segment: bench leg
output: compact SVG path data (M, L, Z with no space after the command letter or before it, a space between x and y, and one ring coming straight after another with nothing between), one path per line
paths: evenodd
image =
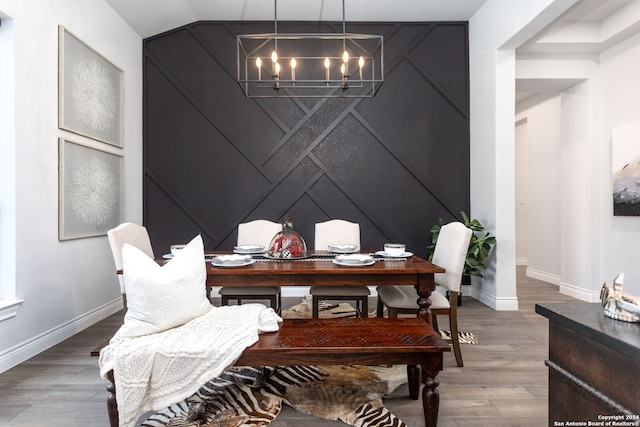
M119 418L117 406L116 394L116 390L114 378L113 370L108 372L107 376L109 383L106 388L109 393L107 399L107 408L109 419L110 427L119 427Z
M408 381L409 395L412 400L418 400L419 396L420 388L420 368L416 365L407 365L407 377Z
M435 427L437 423L439 407L439 392L437 389L439 381L436 377L440 370L440 369L428 365L433 365L433 363L429 364L429 359L426 364L421 366L422 370L422 381L424 385L422 395L423 405L423 409L426 427Z

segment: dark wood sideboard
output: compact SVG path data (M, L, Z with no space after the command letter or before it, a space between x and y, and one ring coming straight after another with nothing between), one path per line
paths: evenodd
M598 303L574 302L562 303L536 304L535 312L549 319L549 359L545 362L549 369L549 426L591 425L614 426L640 426L640 324L617 321L604 316L602 306Z

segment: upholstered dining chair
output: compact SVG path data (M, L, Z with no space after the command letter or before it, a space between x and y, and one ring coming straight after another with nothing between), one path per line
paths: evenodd
M310 293L312 297L312 315L315 319L319 317L319 304L321 300L350 300L356 302L356 317L368 317L368 299L370 292L367 286L311 286ZM336 244L349 244L356 245L358 250L360 250L360 229L359 224L339 219L335 219L315 224L315 250L327 250L329 245Z
M281 311L281 288L278 286L252 286L248 287L240 286L224 286L220 289L221 301L221 305L228 305L230 300L235 300L240 305L243 300L269 300L272 308L279 314ZM261 245L268 249L273 237L282 230L282 224L266 220L255 220L248 222L239 224L238 228L237 245Z
M444 268L447 272L435 274L435 283L448 291L448 298L437 290L431 293L431 310L434 329L438 330L437 315L448 315L451 333L451 340L456 360L458 366L462 368L463 364L458 334L457 315L457 301L460 290L462 276L472 231L460 222L451 222L442 227L435 247L432 263ZM418 305L416 301L418 297L414 288L410 286L379 286L377 290L378 294L377 317L383 317L384 305L388 308L388 317L395 317L399 314L417 314Z
M124 244L127 243L137 248L150 257L154 259L154 253L146 227L133 223L123 223L112 229L108 230L107 234L115 264L116 271L121 271L123 267L122 250ZM126 291L122 274L118 274L119 281L125 310L127 309Z

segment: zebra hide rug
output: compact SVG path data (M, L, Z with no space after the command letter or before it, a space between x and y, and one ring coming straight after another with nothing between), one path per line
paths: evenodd
M404 365L388 367L340 366L302 366L269 368L233 367L224 372L222 376L208 382L192 397L150 415L139 426L144 427L194 427L198 426L215 427L266 426L280 414L283 402L303 413L331 420L340 420L349 425L360 427L407 427L383 406L382 397L391 392L406 381L406 369Z

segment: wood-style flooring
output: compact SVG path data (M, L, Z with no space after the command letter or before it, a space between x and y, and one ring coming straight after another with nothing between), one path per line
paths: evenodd
M445 354L445 370L439 375L440 405L439 426L547 426L548 373L544 363L548 353L548 321L534 312L535 303L573 301L570 297L560 294L557 286L525 277L523 267L518 267L517 287L520 310L516 311L495 311L465 295L459 311L459 326L461 330L473 332L479 340L478 345L462 344L464 368L457 368L453 353ZM121 312L98 323L63 342L0 375L0 426L22 427L57 426L108 426L105 383L99 376L97 359L89 356L90 351L100 343L111 337L121 322ZM405 385L397 390L385 400L386 407L412 427L424 426L421 402L410 400ZM324 420L301 414L286 406L271 427L300 427L345 426L341 422ZM447 319L443 317L438 324L447 330ZM297 299L290 299L284 304L289 306L298 303ZM372 297L371 306L376 307Z

